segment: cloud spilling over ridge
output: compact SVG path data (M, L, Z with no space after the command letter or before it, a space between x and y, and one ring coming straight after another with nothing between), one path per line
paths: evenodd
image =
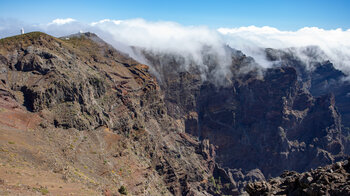
M294 31L281 31L275 28L265 26L264 27L248 26L250 27L230 28L219 28L218 30L222 35L226 36L226 39L230 46L242 49L245 52L253 56L257 52L257 48L274 48L279 49L295 47L318 46L327 56L339 69L345 69L349 74L350 68L350 29L346 30L339 29L327 30L315 27L307 27ZM320 58L324 58L323 54L319 54Z
M153 51L168 52L187 55L189 54L199 61L200 57L200 52L203 48L204 45L209 46L219 53L223 53L223 43L222 37L218 34L216 30L212 30L206 27L200 26L193 27L191 26L183 26L177 23L171 22L149 22L142 19L122 20L124 21L104 19L98 22L91 23L93 27L98 28L110 34L115 41L123 43L130 46L136 46L148 49Z
M259 27L253 26L234 28L225 28L213 29L203 26L184 26L174 22L152 22L141 19L119 20L106 19L86 24L71 18L65 19L56 19L47 24L41 24L31 25L0 19L0 37L18 34L20 28L24 26L26 32L35 30L42 31L55 36L63 36L79 32L80 30L93 32L99 35L103 39L110 43L118 49L128 53L133 53L128 46L138 46L153 51L174 53L184 56L190 56L201 65L201 52L204 46L208 46L219 56L225 58L225 54L224 45L227 44L231 47L240 50L244 53L255 58L255 59L262 67L269 67L272 63L267 61L263 52L263 48L270 48L283 49L291 47L295 47L318 46L325 54L319 54L320 59L324 58L328 58L334 63L336 67L350 74L350 29L346 30L339 29L327 30L315 27L307 27L294 31L282 31L272 27ZM223 64L228 63L225 59ZM299 57L303 58L302 53Z
M173 22L149 22L142 19L133 19L131 20L118 21L114 20L104 20L97 22L91 24L98 28L103 29L113 35L113 38L129 45L144 47L157 50L183 51L198 50L200 46L206 44L215 47L220 46L222 42L220 35L214 30L208 29L210 28L200 26L192 27L191 26L187 27Z

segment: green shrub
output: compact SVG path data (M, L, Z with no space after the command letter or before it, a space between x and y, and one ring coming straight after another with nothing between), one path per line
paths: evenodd
M127 191L126 187L123 186L123 185L119 188L118 192L119 190L119 194L120 193L124 195L127 195L128 194Z
M40 191L42 195L46 195L50 192L45 188L41 188Z

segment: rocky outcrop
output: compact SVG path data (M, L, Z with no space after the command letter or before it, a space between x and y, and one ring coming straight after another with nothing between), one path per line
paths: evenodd
M299 173L291 171L286 171L279 177L268 180L268 182L264 181L257 182L247 184L246 190L251 196L258 195L350 195L350 185L349 181L350 173L350 165L348 160L343 162L337 162L331 165L324 167L318 167L317 169L302 173Z

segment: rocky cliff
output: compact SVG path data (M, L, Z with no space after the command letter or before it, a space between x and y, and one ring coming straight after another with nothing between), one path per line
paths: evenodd
M216 159L220 166L225 168L225 172L238 191L242 191L247 181L264 180L271 177L280 175L286 169L300 172L345 159L348 151L347 133L343 132L348 121L345 106L348 102L343 93L338 93L331 87L327 90L320 92L322 83L329 83L328 80L339 81L339 88L346 93L346 85L341 84L339 78L331 78L327 75L338 77L346 75L327 64L318 64L314 71L308 71L304 62L294 56L287 56L284 61L279 60L274 67L263 70L257 67L253 59L233 49L228 49L231 57L231 61L228 73L224 83L218 83L212 77L218 65L213 59L217 58L216 53L204 53L202 61L204 65L211 68L206 73L203 81L203 73L195 62L187 63L187 69L183 69L185 61L180 56L166 53L160 54L155 52L139 49L154 68L163 77L160 85L165 94L165 101L170 115L184 122L186 132L201 139L207 139L217 146ZM321 69L334 69L332 73ZM268 55L272 55L270 50L266 50ZM269 58L273 62L277 59Z
M183 125L169 116L157 81L148 71L148 66L140 64L107 44L92 33L79 34L59 39L39 32L35 32L0 40L0 87L1 165L0 169L1 177L1 194L32 194L36 192L57 194L100 194L111 195L116 194L145 195L206 195L215 194L216 188L211 180L215 167L215 148L206 140L199 141L184 132ZM40 179L36 176L46 176Z

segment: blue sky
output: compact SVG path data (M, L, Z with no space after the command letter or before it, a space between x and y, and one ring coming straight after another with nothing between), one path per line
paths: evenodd
M311 27L313 26L326 29L333 29L337 28L350 29L350 0L241 0L218 0L214 1L204 0L177 0L173 1L159 0L102 0L98 1L66 0L55 1L27 0L0 0L0 18L5 19L16 19L28 23L47 23L57 18L73 18L79 21L87 23L107 18L112 19L121 19L142 18L149 21L173 21L185 25L204 25L211 28L228 27L236 27L253 25L258 26L268 26L275 27L281 30L296 30L303 27Z

